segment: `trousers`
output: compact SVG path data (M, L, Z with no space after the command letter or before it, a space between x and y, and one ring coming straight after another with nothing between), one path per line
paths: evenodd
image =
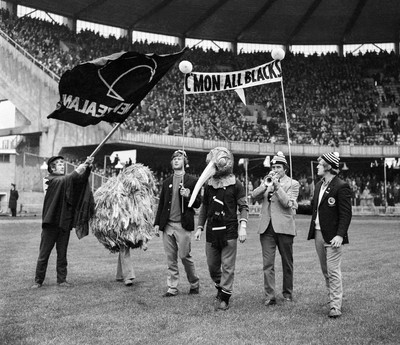
M317 254L319 258L321 269L324 276L326 285L328 289L330 308L335 308L341 310L342 305L343 293L342 281L341 266L341 262L343 250L343 245L337 248L333 248L330 244L326 243L323 238L320 230L315 230L315 245Z
M46 275L49 258L53 248L56 246L57 258L56 264L57 278L57 283L62 283L66 281L67 273L67 251L70 235L70 231L61 229L62 228L56 227L51 227L42 229L40 246L39 249L39 256L37 262L35 277L35 282L42 285Z
M273 228L271 222L266 231L260 235L260 239L262 250L263 264L264 288L266 299L276 299L275 282L275 261L276 247L277 247L281 256L283 278L282 293L285 298L292 298L293 292L293 240L294 236L285 234L276 233Z
M169 222L166 226L163 233L163 242L164 248L167 258L167 268L168 272L167 279L168 292L175 294L178 292L179 279L178 258L178 254L184 267L188 281L189 281L191 290L199 287L199 278L196 273L194 262L191 253L191 232L186 230L182 227L180 222Z
M116 280L121 280L125 281L128 280L135 279L135 274L131 257L130 252L130 248L128 247L123 247L121 246L119 251L117 267Z
M227 245L221 249L212 247L212 243L206 241L206 252L207 262L211 279L213 280L215 284L219 287L226 293L231 294L233 289L234 277L237 249L237 239L233 239L231 240L227 240Z

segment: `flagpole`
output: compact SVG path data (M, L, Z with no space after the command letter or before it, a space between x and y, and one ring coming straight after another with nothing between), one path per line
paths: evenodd
M290 172L290 176L291 180L293 178L292 173L292 160L291 149L289 131L289 124L287 114L285 98L283 82L283 75L281 78L281 85L283 100L284 112L285 116L286 128L287 136L287 140L289 155Z
M123 123L117 123L119 124L115 125L105 138L102 141L91 154L90 157L94 157L102 147L114 133L122 124Z

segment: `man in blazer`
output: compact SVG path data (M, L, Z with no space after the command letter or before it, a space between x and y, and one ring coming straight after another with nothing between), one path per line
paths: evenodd
M313 199L310 205L299 205L299 213L311 213L312 217L308 236L308 240L314 239L317 253L329 293L330 309L328 316L331 318L336 318L341 316L342 299L343 294L341 270L341 261L344 244L349 243L347 235L352 216L351 197L351 190L349 185L338 177L340 160L338 152L329 152L318 158L318 170L317 175L323 178L316 185Z
M162 296L167 297L172 297L178 295L179 272L177 259L179 255L186 272L190 286L189 294L199 294L199 278L196 273L194 263L191 254L191 233L194 229L194 218L195 212L193 207L198 208L201 204L201 198L198 194L192 208L188 206L189 199L198 180L194 177L185 173L184 169L188 162L186 153L182 150L176 150L171 157L171 165L175 173L163 182L155 223L156 234L159 235L159 231L163 233L163 243L165 252L167 257L168 273L167 281L168 291Z
M300 184L286 175L289 167L285 158L282 152L278 152L271 161L272 167L271 173L266 177L261 185L253 191L252 196L255 200L262 200L261 216L258 228L262 249L264 281L264 287L266 299L264 303L267 306L276 305L275 277L275 270L274 265L276 248L277 246L281 256L283 271L283 289L282 293L285 301L293 301L293 239L296 234L295 223L295 208L297 204L296 200L299 193Z

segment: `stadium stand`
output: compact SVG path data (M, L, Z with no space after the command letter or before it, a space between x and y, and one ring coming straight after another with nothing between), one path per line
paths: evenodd
M310 56L287 54L283 64L287 108L290 115L290 130L292 143L336 146L340 144L383 145L399 144L400 122L398 118L398 111L384 112L385 105L391 105L395 110L399 105L399 57L392 53L383 52L352 56L340 57L336 54ZM250 106L244 107L234 92L219 93L191 98L187 104L185 132L188 137L221 140L282 143L286 141L283 112L279 84L245 90ZM125 39L107 38L88 30L74 33L65 26L28 17L19 18L11 16L6 10L1 10L1 29L47 67L59 75L81 62L87 61L119 51L129 49L147 53L152 52L160 54L180 50L178 46L156 43L136 42L129 48ZM170 135L182 135L182 75L175 67L155 88L125 124L126 129L136 131ZM239 54L235 56L229 51L206 51L195 47L186 58L190 59L198 71L214 71L221 67L233 70L259 65L271 59L268 53Z
M340 144L355 145L400 145L398 108L400 104L399 88L400 64L399 57L392 53L383 52L379 53L372 52L362 55L348 55L342 58L336 54L306 56L299 54L287 54L283 65L286 100L290 119L290 137L293 144L324 145L335 147ZM246 91L249 106L244 106L234 92L219 93L189 98L186 111L185 133L187 137L219 140L285 143L286 139L280 85L268 85ZM59 76L79 63L122 50L133 50L144 53L153 52L160 54L173 52L179 50L178 46L157 43L135 42L129 47L125 39L107 38L88 30L73 34L66 26L28 17L19 18L13 17L5 10L0 10L0 28L44 65ZM182 101L182 75L175 66L146 98L124 125L127 130L168 135L181 136L183 132ZM393 170L388 185L385 202L384 183L376 174L369 172L355 172L344 176L353 188L353 206L384 206L386 201L389 207L400 203L400 176ZM235 54L222 50L218 52L193 48L185 58L192 61L197 71L237 70L259 65L271 60L269 53ZM313 181L300 171L297 177L302 184L301 199L309 199L313 191ZM159 186L169 173L169 168L160 168L156 173ZM260 176L250 176L248 189L256 188L260 181ZM95 171L105 176L110 176L116 172L112 167L104 170L96 166ZM244 183L244 175L239 177Z

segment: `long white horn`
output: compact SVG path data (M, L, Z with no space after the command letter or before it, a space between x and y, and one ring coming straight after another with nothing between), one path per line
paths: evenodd
M198 180L195 186L190 199L189 202L188 207L191 207L195 200L200 190L203 185L209 178L215 174L216 170L215 163L212 161L210 161Z

